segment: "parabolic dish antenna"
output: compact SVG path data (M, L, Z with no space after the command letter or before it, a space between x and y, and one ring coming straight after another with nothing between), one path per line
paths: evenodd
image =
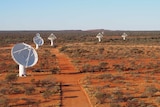
M53 41L58 38L52 33L51 34L48 38L51 42L51 46L53 46Z
M40 36L40 34L38 33L36 33L36 36Z
M41 46L44 44L44 41L42 37L41 38L39 33L37 33L35 37L34 36L33 41L36 45L36 49L40 48L38 47Z
M22 76L26 76L26 73L25 68L34 66L37 62L38 61L38 57L37 53L34 49L34 47L33 49L30 45L23 43L19 43L17 44L12 48L11 53L13 59L19 66L19 74L20 78Z
M126 40L126 37L129 36L125 33L123 33L121 37L124 39L122 40Z
M103 39L103 34L102 33L98 33L96 37L97 37L99 42L101 42L102 37Z
M102 31L101 34L104 35L104 31Z

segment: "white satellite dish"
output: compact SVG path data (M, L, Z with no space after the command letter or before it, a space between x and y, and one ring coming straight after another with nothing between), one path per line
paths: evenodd
M104 31L102 31L101 34L104 35Z
M97 37L99 42L101 42L102 37L103 39L103 34L102 33L98 33L96 37Z
M33 40L36 45L36 49L40 48L38 47L41 46L44 44L44 41L42 37L41 38L39 33L37 33L35 37L34 36Z
M23 43L19 43L17 44L12 48L11 53L13 59L19 66L19 75L20 77L25 76L26 76L26 73L25 68L34 66L37 62L38 61L38 57L37 53L34 49L34 47L33 49L30 45Z
M53 41L58 38L52 33L51 34L48 38L51 42L51 46L53 46Z
M40 36L40 34L38 33L36 33L36 36Z
M126 40L126 38L128 35L124 32L121 37L124 39L122 40Z

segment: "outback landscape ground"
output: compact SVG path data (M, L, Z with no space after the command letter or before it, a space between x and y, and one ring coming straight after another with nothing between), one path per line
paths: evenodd
M125 32L129 35L125 41L122 40L121 35L124 32L116 31L105 31L102 42L98 42L96 35L99 31L62 31L61 32L55 31L57 38L55 42L55 46L51 48L49 40L46 38L53 32L47 31L39 32L46 43L37 50L39 60L36 65L26 69L27 73L27 77L17 77L18 71L18 65L13 60L11 56L11 49L16 43L25 42L35 48L35 44L33 42L33 38L37 32L30 31L20 32L21 31L13 32L0 32L1 43L0 50L0 106L5 107L77 107L159 107L160 105L160 32L156 31L148 32Z

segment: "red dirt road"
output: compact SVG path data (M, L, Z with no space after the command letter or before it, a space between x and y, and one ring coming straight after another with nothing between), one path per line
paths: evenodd
M52 49L52 52L56 55L61 72L59 75L56 75L56 79L57 77L58 81L61 81L62 83L62 106L65 107L92 107L90 103L89 104L89 99L88 99L86 94L84 92L80 86L79 81L78 83L79 79L80 79L85 75L83 74L78 74L77 70L75 68L71 62L69 58L69 57L62 53L60 53L58 49Z

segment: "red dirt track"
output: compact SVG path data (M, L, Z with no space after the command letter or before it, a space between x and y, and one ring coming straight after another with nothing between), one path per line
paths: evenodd
M57 75L57 80L62 82L62 106L67 107L91 107L91 106L87 98L87 96L82 89L78 81L85 75L83 74L78 74L77 70L75 68L72 64L70 60L65 54L61 53L60 53L58 49L53 49L52 53L53 52L56 56L58 61L58 64L60 68L60 75Z

